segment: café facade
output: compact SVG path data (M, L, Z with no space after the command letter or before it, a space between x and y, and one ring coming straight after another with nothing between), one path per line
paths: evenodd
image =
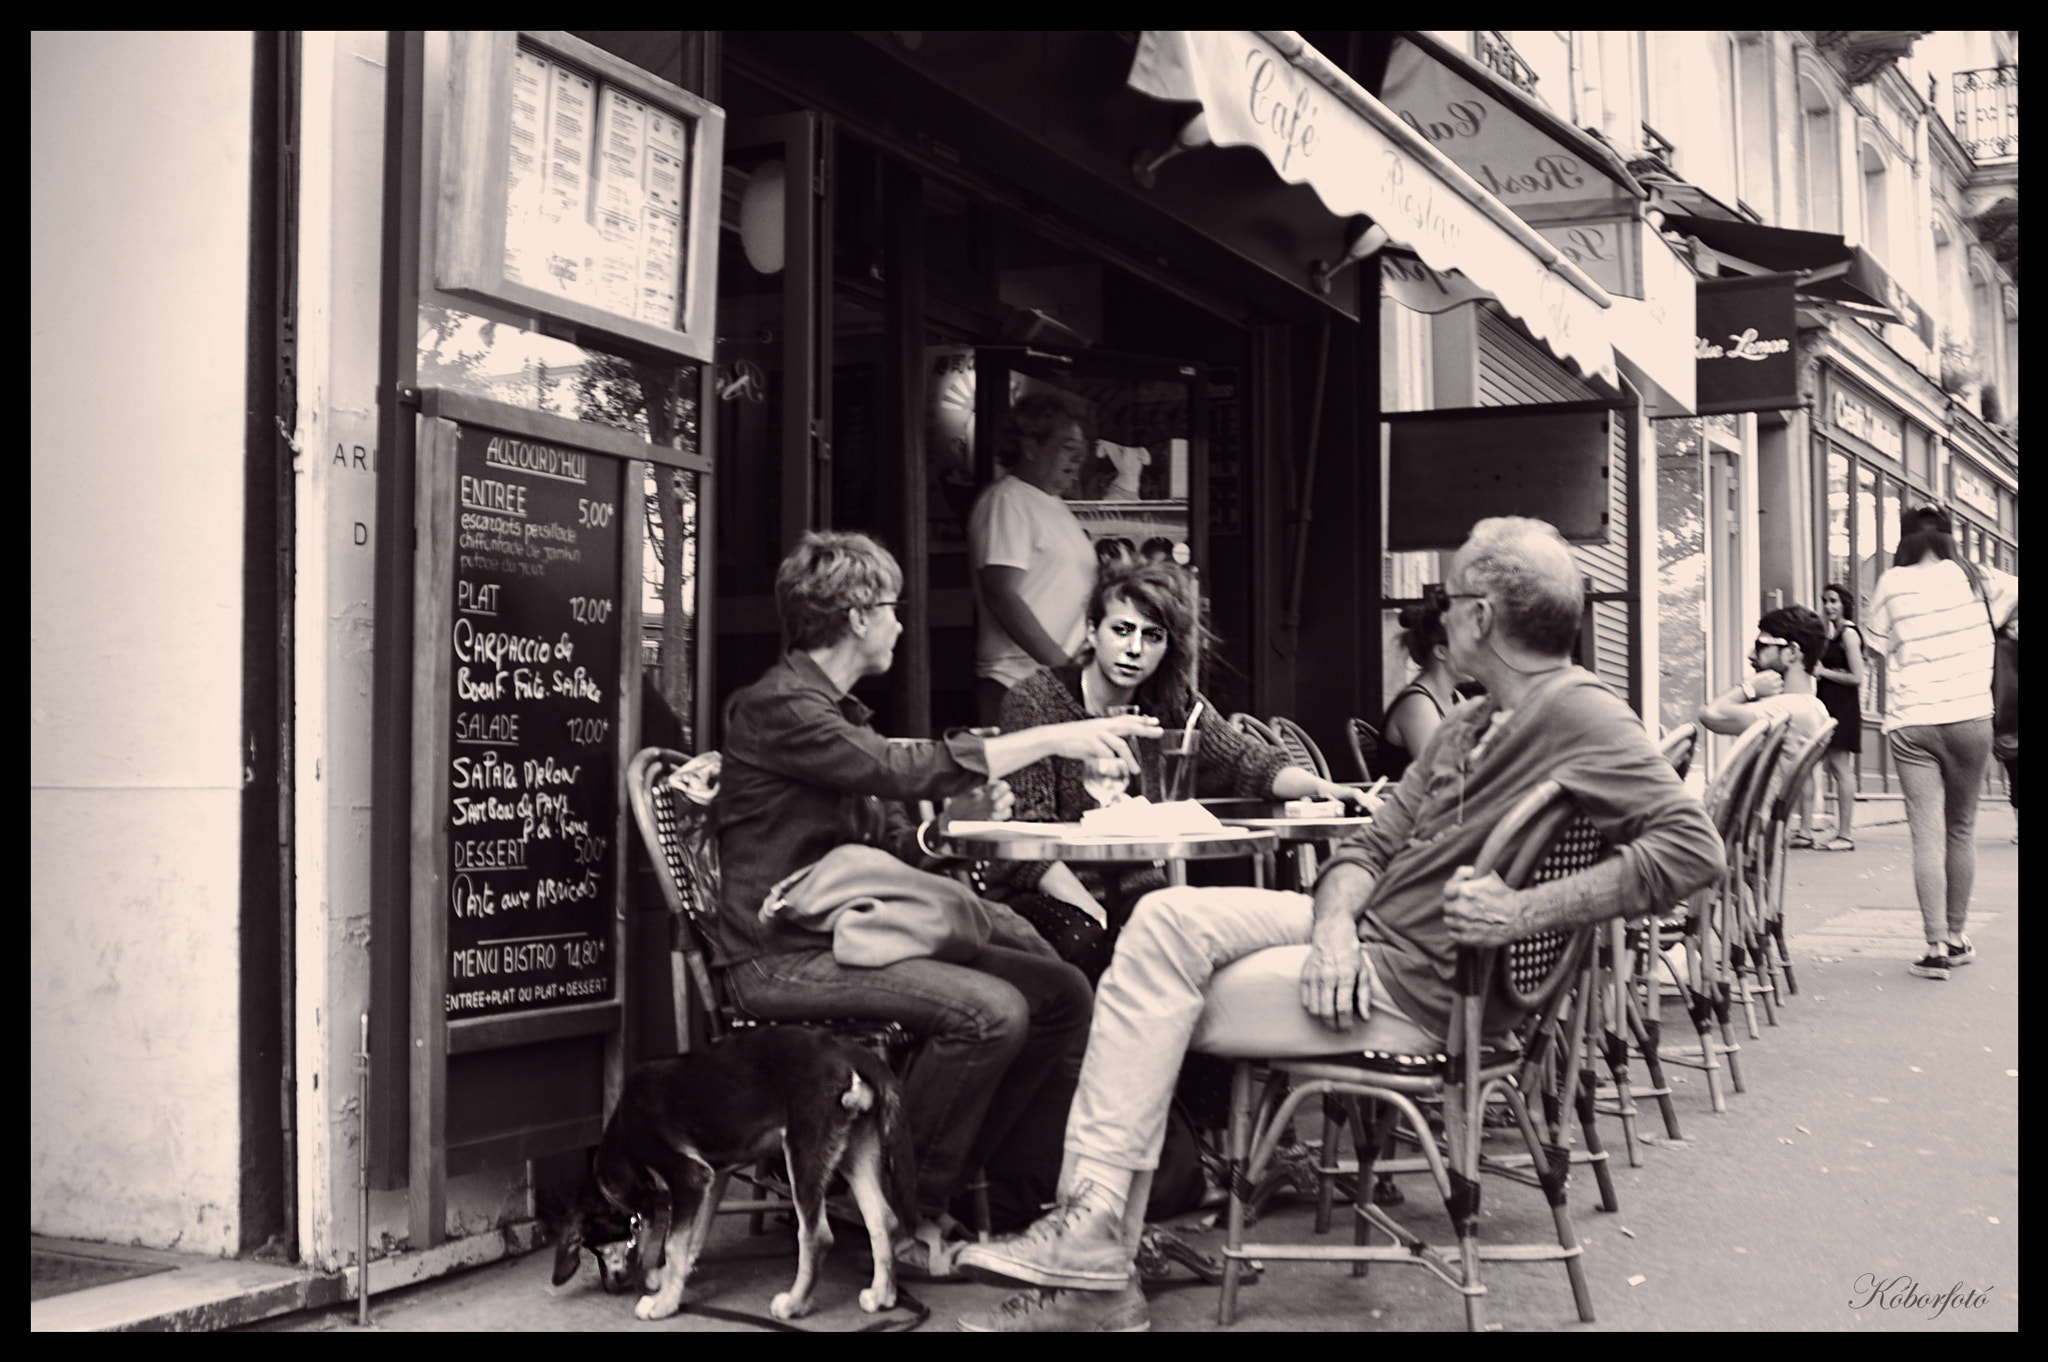
M1010 402L1057 390L1110 447L1072 500L1092 535L1195 567L1220 641L1202 685L1225 709L1298 718L1342 767L1344 719L1376 720L1402 672L1391 626L1481 514L1540 514L1572 539L1589 587L1581 658L1645 715L1658 714L1655 420L1695 412L1694 276L1646 215L1647 191L1610 152L1438 37L1416 32L482 32L37 36L33 1232L238 1254L264 1246L326 1272L373 1260L373 1283L406 1280L531 1243L536 1215L579 1169L627 1066L678 1046L667 924L630 822L624 770L640 746L716 747L718 702L777 655L773 568L805 528L873 532L905 565L904 636L893 672L862 691L885 733L915 737L971 721L974 606L963 525ZM152 685L118 687L113 632L156 659ZM112 358L136 383L112 400L89 378ZM148 190L157 213L141 224L108 181ZM110 148L92 130L127 117L146 135Z

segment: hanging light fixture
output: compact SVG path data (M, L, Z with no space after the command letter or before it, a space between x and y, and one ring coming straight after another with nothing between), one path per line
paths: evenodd
M748 177L739 208L739 233L744 254L749 265L760 274L778 274L785 265L786 171L782 159L772 159L757 166Z
M1133 177L1140 186L1148 190L1155 188L1158 170L1169 161L1189 150L1212 143L1203 112L1198 110L1177 132L1172 142L1156 154L1142 148L1134 157L1132 167Z
M1319 260L1310 263L1311 280L1320 292L1327 295L1331 292L1334 278L1345 269L1371 256L1388 243L1390 235L1385 228L1361 215L1348 219L1345 234L1346 251L1340 260L1328 265Z

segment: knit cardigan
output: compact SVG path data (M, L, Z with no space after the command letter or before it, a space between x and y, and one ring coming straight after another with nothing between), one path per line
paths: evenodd
M1214 705L1204 701L1198 724L1201 738L1197 761L1197 793L1269 798L1277 772L1290 764L1286 753L1232 729ZM1076 822L1096 804L1084 789L1081 761L1053 756L1007 775L1014 797L1014 818L1019 821ZM1039 669L1008 692L1001 709L1001 726L1004 732L1089 718L1081 694L1082 663ZM1033 888L1049 864L1044 862L1007 862L999 886L1016 892ZM1135 745L1150 766L1146 781L1157 789L1162 775L1156 745Z

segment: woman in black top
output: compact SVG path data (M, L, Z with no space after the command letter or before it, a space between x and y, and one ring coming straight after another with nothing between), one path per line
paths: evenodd
M1824 589L1822 602L1828 637L1814 673L1817 695L1837 724L1823 762L1835 794L1837 818L1832 837L1818 847L1830 851L1853 851L1853 832L1856 765L1862 742L1860 690L1865 673L1862 636L1854 624L1854 600L1848 586L1833 583ZM1803 800L1800 813L1801 831L1790 840L1793 847L1814 847L1812 800Z
M1458 679L1448 663L1448 641L1439 610L1431 604L1406 606L1400 613L1401 641L1420 672L1393 699L1388 706L1380 744L1378 762L1382 775L1391 782L1399 779L1436 731L1448 709L1458 701L1453 689Z

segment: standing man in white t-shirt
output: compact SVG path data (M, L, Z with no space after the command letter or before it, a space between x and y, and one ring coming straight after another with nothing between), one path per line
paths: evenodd
M1081 424L1067 403L1055 394L1033 393L1016 402L1009 417L1017 439L1009 467L978 499L969 517L968 534L977 603L976 698L979 723L994 725L1006 691L1042 666L1062 666L1081 648L1086 636L1086 607L1096 579L1097 558L1090 538L1062 498L1075 484L1089 449Z

